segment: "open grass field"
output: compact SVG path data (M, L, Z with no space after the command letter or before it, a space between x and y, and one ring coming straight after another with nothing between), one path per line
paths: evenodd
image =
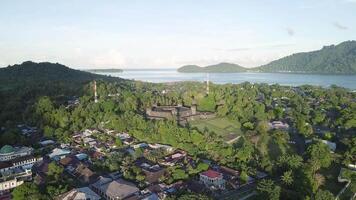
M215 132L218 135L224 137L225 137L231 134L232 133L237 136L241 135L241 131L239 127L233 122L230 120L226 118L215 118L211 119L205 119L193 121L189 122L192 127L194 127L198 128L202 133L206 127L209 131Z

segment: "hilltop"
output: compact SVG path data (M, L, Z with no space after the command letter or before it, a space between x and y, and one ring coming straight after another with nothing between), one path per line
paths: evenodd
M326 73L343 74L356 73L356 41L347 41L336 45L326 46L319 50L310 52L298 53L273 61L267 64L254 69L258 71L265 72L285 72L308 73Z
M0 89L6 88L10 88L33 85L33 84L40 85L44 85L50 82L52 83L59 82L64 85L80 85L91 81L95 79L106 80L121 80L118 78L110 77L91 73L78 70L72 69L64 65L58 63L54 63L46 62L37 63L30 61L26 61L21 64L17 64L3 68L0 68Z
M178 72L187 73L199 73L203 72L208 73L206 72L213 73L226 73L243 72L247 71L247 69L239 65L231 63L219 63L219 64L202 67L195 65L187 65L182 67L177 70Z

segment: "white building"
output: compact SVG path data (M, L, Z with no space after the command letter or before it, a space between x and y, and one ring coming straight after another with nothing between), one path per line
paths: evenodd
M205 185L209 187L213 187L215 189L225 189L225 181L223 177L223 174L213 170L207 170L207 171L200 173L200 181L205 184Z
M29 147L13 147L9 145L4 145L0 150L0 161L9 161L16 158L24 156L31 155L33 151L33 148Z
M65 149L56 148L52 150L52 153L48 154L49 158L53 160L59 160L63 158L67 155L71 153L70 151Z

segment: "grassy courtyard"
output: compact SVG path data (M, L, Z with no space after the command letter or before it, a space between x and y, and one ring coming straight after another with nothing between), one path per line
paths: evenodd
M202 132L203 132L205 128L212 132L214 132L218 135L226 139L238 136L242 133L239 127L232 121L226 118L215 118L211 119L205 119L193 121L189 122L192 127L195 127Z

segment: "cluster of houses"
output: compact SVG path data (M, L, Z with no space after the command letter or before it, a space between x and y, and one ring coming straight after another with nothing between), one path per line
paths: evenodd
M34 127L23 124L19 124L18 126L17 124L17 127L20 131L22 135L29 137L37 133L38 132L37 127Z
M0 197L6 197L10 198L10 190L20 185L25 181L34 181L37 185L45 184L49 164L54 163L59 166L63 167L65 173L77 181L81 187L75 188L56 197L59 199L105 199L112 200L121 199L132 200L136 199L149 200L163 199L168 195L181 190L201 192L203 191L221 191L229 189L235 189L241 186L240 175L238 171L206 161L210 167L205 171L200 172L197 176L186 181L177 181L167 185L163 180L170 175L169 168L176 167L187 170L186 165L188 164L194 168L197 166L196 160L190 156L184 150L176 149L169 145L154 143L139 143L127 133L120 133L110 130L104 130L89 129L73 134L72 142L68 144L59 144L55 141L51 140L43 140L39 143L41 152L47 152L41 157L33 157L34 149L29 147L12 147L7 145L1 148L0 153L0 170L1 174L0 183ZM121 171L110 173L95 170L93 166L93 161L102 161L113 152L118 151L125 151L130 154L138 149L142 149L143 154L135 159L131 164L140 170L144 178L144 185L140 185L138 182L124 179ZM120 139L125 146L117 148L111 141L101 142L99 137L95 136L99 134L106 134ZM163 156L158 159L153 161L145 156L158 150L165 152Z

